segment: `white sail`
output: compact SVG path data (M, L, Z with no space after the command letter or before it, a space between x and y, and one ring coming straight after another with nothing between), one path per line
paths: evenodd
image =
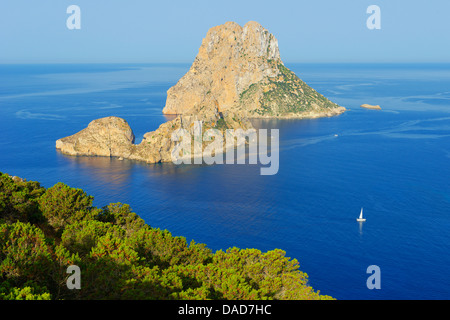
M357 218L357 221L361 221L359 222L364 221L367 220L363 218L363 208L361 208L361 212L360 213L359 218Z

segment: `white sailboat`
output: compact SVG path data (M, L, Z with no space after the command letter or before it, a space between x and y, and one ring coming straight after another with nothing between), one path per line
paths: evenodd
M363 217L363 208L361 208L361 212L360 213L359 218L355 219L359 222L362 222L367 220L364 218Z

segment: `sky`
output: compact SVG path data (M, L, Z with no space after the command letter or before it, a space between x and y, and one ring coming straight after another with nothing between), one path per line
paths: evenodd
M446 0L307 0L286 1L282 0L235 0L219 1L193 0L187 1L115 0L0 0L0 63L190 63L194 60L203 39L210 28L232 20L243 26L247 21L257 21L278 39L281 57L285 63L379 62L450 62L450 1ZM365 23L371 15L365 11L371 5L377 5L380 9L381 28L370 30ZM72 15L65 12L70 5L77 5L80 9L80 29L69 30L65 21Z

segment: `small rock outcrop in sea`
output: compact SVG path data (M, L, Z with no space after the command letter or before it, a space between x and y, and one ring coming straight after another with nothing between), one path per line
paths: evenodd
M337 115L346 110L326 98L310 87L285 66L281 59L277 39L257 22L250 21L243 27L233 22L228 22L209 30L190 69L167 93L166 105L162 112L166 114L184 114L191 111L194 107L208 108L215 106L221 111L230 111L234 113L254 118L259 117L271 117L284 118L288 117L309 118Z
M368 109L381 110L381 107L378 105L362 104L360 107Z
M175 119L162 124L154 131L146 133L141 143L134 145L134 135L126 120L116 117L108 117L92 121L88 127L73 135L56 141L56 148L65 154L78 155L114 156L120 159L130 159L152 163L172 161L172 152L177 142L172 140L172 134L178 129L184 129L193 135L197 123L201 120L201 130L217 129L225 142L226 129L254 129L248 118L268 117L273 118L312 118L337 115L347 110L332 102L307 85L281 62L277 39L257 22L249 22L243 27L231 21L209 30L189 71L167 93L167 101L162 113L178 115ZM201 151L205 149L207 142L202 142ZM223 148L230 147L224 142ZM192 157L198 156L193 150Z

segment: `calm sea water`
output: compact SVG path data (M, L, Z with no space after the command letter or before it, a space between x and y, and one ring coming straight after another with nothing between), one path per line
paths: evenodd
M189 65L88 65L0 65L0 171L41 182L43 186L50 187L59 181L84 190L95 197L95 205L102 206L112 202L128 203L148 224L208 245L213 251L233 246L266 250L281 248L287 252L287 256L298 259L302 270L307 272L314 288L339 299L450 299L450 182L450 65L349 65L339 64L318 65L286 64L315 89L350 111L336 117L311 120L255 121L255 126L280 129L280 163L278 175L260 176L259 165L176 166L172 164L148 164L98 157L73 157L62 155L55 150L55 141L84 129L91 120L112 115L126 118L140 142L144 133L154 130L167 119L161 114L167 91L188 69ZM366 268L375 264L381 269L381 289L368 290ZM358 107L364 103L382 105L383 111L368 110ZM363 206L367 221L361 225L355 220Z

